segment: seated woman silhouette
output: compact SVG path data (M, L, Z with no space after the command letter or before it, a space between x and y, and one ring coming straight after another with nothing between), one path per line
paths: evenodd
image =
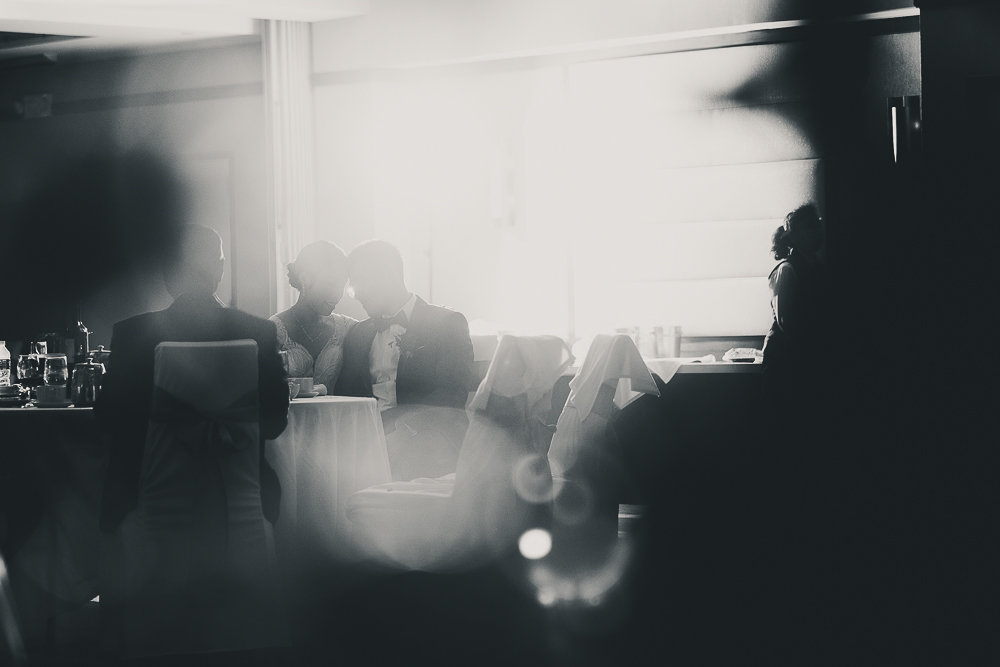
M826 279L824 268L817 257L817 252L822 248L825 237L818 208L810 203L798 208L787 215L783 225L776 230L773 236L772 252L778 263L769 275L769 283L772 293L771 303L774 319L764 343L763 356L765 389L772 398L791 399L802 394L803 383L813 377L811 369L826 353L821 342L823 330L820 320L825 307Z
M271 317L277 328L279 347L288 353L288 377L313 377L315 383L324 385L332 392L343 364L343 343L348 331L358 320L333 312L343 295L348 276L346 256L339 247L329 241L316 241L304 247L295 261L289 264L287 269L289 284L299 292L299 297L292 307Z

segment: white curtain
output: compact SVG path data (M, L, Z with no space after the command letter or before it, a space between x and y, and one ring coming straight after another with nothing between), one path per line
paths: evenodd
M292 305L292 291L287 282L285 268L303 246L315 239L315 167L313 149L313 136L311 40L311 24L303 22L264 20L262 25L265 113L267 153L269 221L274 239L275 277L276 290L272 305L278 312Z

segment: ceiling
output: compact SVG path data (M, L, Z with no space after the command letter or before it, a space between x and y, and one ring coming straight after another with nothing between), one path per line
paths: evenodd
M202 41L257 39L260 19L318 22L367 14L369 0L22 0L13 1L0 0L0 59L32 62L38 59L70 59L117 52L148 51Z

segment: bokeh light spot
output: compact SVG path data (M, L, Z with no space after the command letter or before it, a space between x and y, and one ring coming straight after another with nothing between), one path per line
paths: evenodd
M557 597L554 591L550 589L544 589L538 592L538 601L544 606L550 606L554 604Z
M521 554L526 558L536 560L544 557L550 552L552 545L552 539L550 533L543 529L532 529L525 532L520 538L518 543Z

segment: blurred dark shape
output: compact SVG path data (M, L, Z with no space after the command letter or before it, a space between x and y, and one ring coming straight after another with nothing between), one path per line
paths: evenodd
M10 587L4 558L0 554L0 660L3 664L18 665L26 663L26 657L13 597Z
M62 331L75 303L85 300L104 286L123 276L157 270L164 254L176 244L176 231L185 219L186 197L169 161L151 150L137 150L118 155L96 153L72 158L37 177L31 193L1 219L0 230L7 253L0 269L2 333L9 340L30 341L43 331Z
M114 538L120 549L118 571L102 578L103 617L110 640L117 629L128 657L215 653L287 645L287 630L279 599L277 566L261 507L260 470L262 435L271 435L273 384L284 385L284 376L273 378L273 364L261 366L258 378L258 361L277 361L276 348L260 350L252 339L193 344L163 343L155 347L154 380L138 507L122 524ZM113 602L121 617L106 613Z
M206 342L251 339L257 342L260 385L261 434L264 439L275 439L287 427L288 383L278 352L274 324L238 310L223 307L212 293L188 292L179 296L169 309L135 316L116 325L108 371L95 407L95 414L113 438L112 453L105 483L101 517L101 531L113 533L127 514L135 508L139 495L139 482L153 392L154 350L163 341ZM260 458L262 502L270 521L277 521L277 508L280 491L276 476L264 459L262 453Z

